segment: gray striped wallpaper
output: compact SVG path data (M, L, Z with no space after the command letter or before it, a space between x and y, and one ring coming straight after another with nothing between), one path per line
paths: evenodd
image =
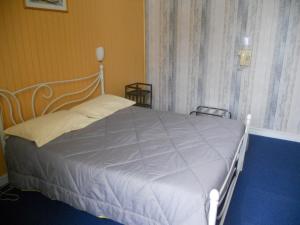
M201 104L229 109L233 113L233 117L243 119L247 113L252 113L254 126L296 133L300 133L300 0L146 0L146 21L147 77L149 82L153 84L154 92L154 108L186 113ZM250 36L253 53L252 63L250 67L241 69L238 64L238 55L241 45L241 41L244 36Z

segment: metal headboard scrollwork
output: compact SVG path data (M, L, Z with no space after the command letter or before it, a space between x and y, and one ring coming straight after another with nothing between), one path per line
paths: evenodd
M84 77L67 80L57 81L53 81L42 83L35 84L15 91L12 91L0 88L0 99L3 98L3 105L0 104L0 120L2 129L3 131L2 117L5 110L3 109L6 105L8 108L8 116L11 123L15 125L19 122L24 122L23 111L19 97L22 93L29 92L31 93L31 116L32 118L56 111L70 104L83 101L91 96L97 89L100 85L102 87L104 82L102 74L98 72ZM74 91L66 92L54 98L54 86L60 84L66 84L76 82L84 81L88 81L91 80L87 86L78 90ZM38 116L36 107L38 93L42 90L46 91L46 94L41 94L41 98L49 101ZM69 100L64 101L63 103L58 103L62 100L68 97L79 95L82 94L80 98ZM104 93L104 90L101 90L101 93Z

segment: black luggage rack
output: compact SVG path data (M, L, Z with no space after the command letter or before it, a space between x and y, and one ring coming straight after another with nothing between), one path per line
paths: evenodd
M204 106L198 106L195 111L191 111L190 114L191 116L192 114L199 115L207 115L220 117L225 118L231 119L231 114L228 110L219 108Z
M137 103L134 105L148 108L152 108L152 84L142 83L134 83L125 86L125 98L135 101Z

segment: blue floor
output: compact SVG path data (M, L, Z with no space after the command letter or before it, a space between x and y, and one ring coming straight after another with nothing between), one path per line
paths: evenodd
M246 157L245 168L240 177L231 203L225 224L228 225L300 225L300 143L296 143L255 136L250 136L250 147ZM14 202L0 201L0 224L3 225L121 225L112 221L104 219L99 219L84 212L75 209L63 203L56 201L51 201L39 193L35 192L21 192L16 190L14 192L20 194L20 200Z
M246 156L246 160L244 170L239 178L237 186L230 206L225 225L300 225L300 143L279 140L257 136L250 136L250 148Z
M50 200L41 194L37 192L22 192L18 190L14 190L8 193L15 193L19 195L20 199L16 202L0 201L0 224L3 225L121 225L121 224L105 219L100 219L82 211L73 208L68 205L61 202L55 201Z

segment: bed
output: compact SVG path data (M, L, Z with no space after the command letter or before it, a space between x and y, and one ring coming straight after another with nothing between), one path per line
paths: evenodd
M10 184L22 189L36 189L52 199L59 200L97 216L106 217L127 225L208 225L223 224L230 200L239 174L242 169L247 144L250 115L247 119L246 125L238 121L208 116L190 116L132 106L121 110L82 129L70 132L59 137L38 149L34 143L24 139L11 136L5 142L6 156ZM104 79L96 75L95 77L89 75L89 79L97 79L96 86ZM42 84L38 84L32 88L38 88Z

